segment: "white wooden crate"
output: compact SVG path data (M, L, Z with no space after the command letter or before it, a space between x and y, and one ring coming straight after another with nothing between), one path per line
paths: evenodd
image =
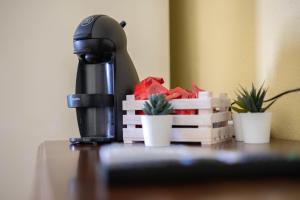
M171 142L196 142L204 144L212 144L222 142L231 139L233 134L232 127L228 123L231 118L231 113L227 110L230 105L230 101L224 93L220 94L219 97L212 97L211 93L207 92L200 92L197 99L175 99L170 101L174 109L197 109L199 114L193 115L173 115L173 126L171 136ZM142 110L145 100L135 100L133 95L127 95L125 101L123 101L123 109L127 114L123 116L123 124L127 127L123 129L123 137L124 143L130 143L144 140L141 125L141 115L137 115L135 114L137 110Z

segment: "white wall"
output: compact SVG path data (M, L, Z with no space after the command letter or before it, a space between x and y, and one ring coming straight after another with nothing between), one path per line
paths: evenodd
M300 0L256 0L257 16L256 15L257 32L257 40L256 44L257 50L257 73L258 81L261 82L266 81L266 85L269 85L269 97L289 89L300 87ZM272 137L287 139L300 140L300 93L292 94L281 98L272 106L271 110L273 114L272 125Z
M212 92L216 95L220 92L227 92L233 98L234 92L238 84L249 85L255 78L255 56L254 31L255 1L249 0L190 0L186 1L180 0L172 0L170 3L171 19L171 43L172 87L179 86L189 87L193 81L203 88Z
M150 75L165 77L168 85L169 81L169 25L168 0L47 0L1 0L0 5L0 119L0 199L29 199L33 178L36 154L38 145L45 140L61 139L65 140L72 136L79 136L74 110L67 109L66 102L66 95L74 92L75 76L77 61L76 56L72 54L72 34L77 25L84 17L94 14L107 14L118 20L127 20L127 25L125 29L128 39L128 49L138 71L140 78Z
M279 62L282 57L281 55L285 44L299 48L300 43L300 39L299 35L300 31L300 1L296 0L257 0L256 7L257 13L256 11L257 49L257 77L259 82L268 81L266 82L270 83L275 80L278 73Z

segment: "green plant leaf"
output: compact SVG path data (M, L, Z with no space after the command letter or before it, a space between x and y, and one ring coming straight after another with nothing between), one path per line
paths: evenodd
M243 87L240 85L241 90L242 88L243 94L242 92L243 96L248 97L250 96L249 92Z
M240 113L246 113L247 111L247 110L235 107L236 106L231 106L231 107L235 112Z
M248 109L250 108L248 107L246 102L242 97L238 96L237 100L238 98L238 101L236 101L236 104L240 107L247 110Z
M258 110L261 110L263 105L264 99L267 92L267 90L265 89L263 89L261 94L258 99L259 108L261 108Z
M249 95L248 97L246 96L244 97L238 97L238 100L242 106L242 108L247 110L250 111L252 110L252 106L250 100L249 99Z
M251 112L258 112L258 108L256 106L255 99L254 98L250 96L249 101L251 104L251 108L252 108Z
M173 108L171 106L170 108L165 110L160 113L160 115L167 115L172 113L173 112Z
M158 112L155 108L151 108L151 111L152 115L157 115L158 113Z
M160 99L157 104L156 110L157 109L159 111L160 111L164 110L165 106L169 103L164 99Z
M278 94L271 98L264 101L265 102L267 102L280 98L280 97L290 93L299 92L300 90L300 88L296 88L294 89L285 91Z
M261 99L261 95L262 91L265 91L261 89L263 89L263 86L264 82L260 87L257 94L256 102L256 106L259 111L259 113L262 107L263 101Z
M252 87L250 92L251 96L255 103L257 101L256 90L253 83L252 82Z
M251 89L248 91L247 89L240 85L236 93L237 97L233 104L237 104L236 108L243 109L245 112L245 110L249 112L261 112L263 101L265 97L266 93L266 90L263 89L263 84L260 86L258 90L256 88L252 82Z
M264 112L272 106L277 100L276 98L275 100L274 100L270 103L264 108L262 108L262 112Z
M146 101L144 104L144 106L143 110L146 115L152 115L151 109L151 105Z
M171 105L166 99L164 94L152 94L154 95L150 95L148 99L149 99L144 105L143 109L145 113L146 114L151 115L155 115L168 114L172 113L173 109Z
M257 94L257 97L260 97L264 84L264 82L260 87Z

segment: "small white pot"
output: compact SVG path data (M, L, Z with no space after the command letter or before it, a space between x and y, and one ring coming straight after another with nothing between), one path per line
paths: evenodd
M169 146L170 144L170 137L172 128L172 124L173 116L171 115L143 115L145 116L141 116L143 131L145 145L151 147L156 147Z
M235 136L236 141L242 141L244 140L243 135L241 120L241 116L240 113L233 113L233 121Z
M271 122L272 115L269 111L265 113L241 113L239 114L240 116L244 141L246 143L268 143L270 142L270 138Z

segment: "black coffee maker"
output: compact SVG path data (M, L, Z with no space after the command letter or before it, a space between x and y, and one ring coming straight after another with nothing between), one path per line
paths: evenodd
M72 108L76 108L78 124L81 138L70 138L70 143L100 143L116 141L123 141L122 133L123 123L122 100L124 100L127 94L132 94L135 84L139 81L138 76L132 61L129 56L127 50L127 41L125 33L123 29L126 24L125 22L119 23L110 17L103 15L94 15L88 17L81 22L77 28L73 36L74 52L78 57L79 61L78 66L76 82L76 94L72 94L67 97L68 107Z

